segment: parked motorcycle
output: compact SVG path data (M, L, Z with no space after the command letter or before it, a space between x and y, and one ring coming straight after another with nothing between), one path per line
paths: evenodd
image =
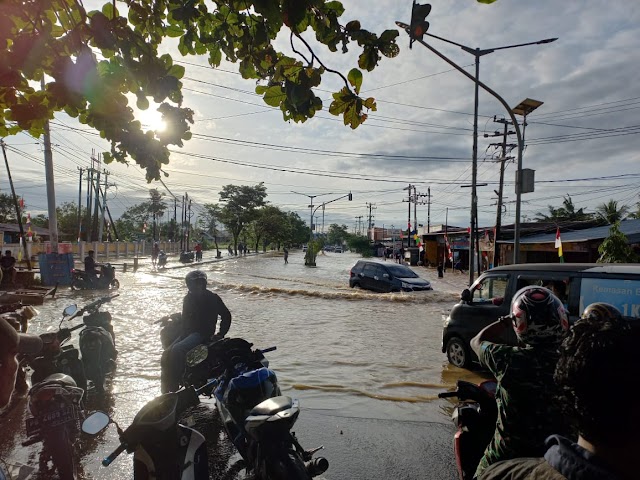
M83 270L74 268L72 271L72 281L71 288L75 290L93 290L116 289L120 288L120 283L115 277L115 268L109 263L105 263L100 266L100 276L92 277Z
M328 462L324 457L312 458L323 446L310 450L304 450L291 430L299 415L300 409L298 400L281 394L275 373L269 369L264 353L275 350L276 346L262 350L252 348L252 344L241 338L223 338L195 348L188 353L185 382L196 385L205 385L200 390L205 394L214 395L217 409L220 414L229 438L245 461L248 471L253 473L255 480L309 479L323 473L328 467Z
M103 466L109 466L123 450L134 454L134 479L181 480L204 480L209 478L207 449L204 437L197 431L179 423L179 418L188 408L199 404L199 392L210 387L207 383L199 391L190 386L175 392L164 394L148 402L136 415L131 425L123 431L105 412L94 412L86 418L82 425L82 429L85 433L94 435L106 428L110 422L115 424L121 442L117 449L102 461Z
M438 398L457 398L461 401L454 407L452 419L457 428L454 438L454 451L460 480L469 480L473 479L475 472L482 457L495 432L497 417L497 406L495 396L497 383L493 380L485 381L477 385L470 382L459 380L455 391L440 393Z
M22 445L27 446L39 442L43 442L43 449L40 458L40 470L46 473L49 458L51 460L60 480L75 480L77 476L77 466L74 459L73 444L83 407L82 403L86 381L76 349L63 347L62 344L70 338L72 331L81 328L83 324L70 328L59 328L59 332L42 334L43 350L42 355L35 358L26 358L22 361L30 364L34 370L32 377L32 387L28 394L28 409L31 415L26 420L26 430L28 438ZM62 318L75 316L77 308L74 304L64 310ZM71 374L61 373L66 371Z
M106 377L115 370L117 353L115 346L115 335L111 321L112 317L110 313L98 311L102 305L109 302L117 295L103 297L85 307L72 318L82 315L85 328L80 331L79 344L86 377L92 382L95 389L98 393L104 392Z
M40 335L43 342L43 348L37 356L26 357L21 360L21 364L27 365L32 369L31 380L32 385L38 384L51 375L58 373L66 374L74 380L79 388L85 390L87 386L87 381L83 365L77 348L70 344L64 345L70 340L72 331L82 328L85 324L80 324L70 328L62 328L62 323L66 317L73 318L79 314L76 305L69 305L63 312L63 316L57 332L50 332Z

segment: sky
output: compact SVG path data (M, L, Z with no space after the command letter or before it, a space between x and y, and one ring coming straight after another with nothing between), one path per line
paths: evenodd
M350 229L367 225L370 212L376 227L407 227L407 184L415 185L423 204L417 206L418 224L468 226L470 219L473 131L474 83L419 43L408 49L409 37L403 30L398 38L401 53L394 59L383 58L375 71L365 72L361 95L375 97L378 109L355 131L328 113L330 92L340 88L340 78L326 73L317 94L324 100L324 110L303 124L285 123L279 110L269 107L254 93L255 82L241 79L234 64L224 62L219 69L209 68L204 57L182 57L170 44L163 48L187 69L183 80L184 104L195 111L194 138L171 156L164 184L146 182L143 171L133 163L104 165L109 174L108 204L115 219L129 207L148 199L148 188L158 188L169 201L188 192L197 215L204 203L217 203L219 190L226 184L266 185L269 203L294 212L310 222L309 196L314 196L314 207L352 192L354 200L341 199L324 206L324 228L335 222ZM474 48L487 49L558 37L553 43L498 50L480 58L480 79L513 107L528 97L545 103L527 117L523 167L535 170L535 192L521 195L523 222L562 204L563 197L570 194L576 207L592 213L597 206L612 199L634 208L640 200L639 121L640 89L636 76L640 57L640 3L634 0L589 1L576 2L499 0L492 5L483 5L471 0L433 0L429 33ZM88 168L92 151L98 153L108 148L96 133L61 113L51 124L56 203L78 201L79 168ZM481 89L479 96L477 179L478 187L479 228L494 226L500 167L493 143L501 143L502 124L494 122L508 115L502 104ZM6 138L12 179L32 215L47 212L42 142L22 134ZM380 33L386 29L396 29L395 20L410 22L411 0L344 0L343 23L357 18L365 28ZM506 162L502 224L515 222L515 162ZM428 43L470 73L474 73L474 56L439 39L424 37ZM320 47L315 51L327 66L346 73L356 65L358 50L354 45L346 56ZM0 192L9 192L5 168L0 168ZM146 112L139 118L152 128L158 118ZM288 38L281 36L276 46L288 52ZM316 211L318 229L323 229L322 207ZM313 32L307 31L303 36L312 42ZM501 136L484 138L499 130Z

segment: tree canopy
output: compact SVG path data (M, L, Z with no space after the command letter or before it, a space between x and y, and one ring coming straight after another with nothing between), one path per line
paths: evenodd
M632 263L637 261L638 259L630 245L628 243L628 239L619 229L619 222L615 222L609 229L609 236L602 242L598 248L600 255L597 263Z
M606 203L600 204L595 210L596 216L604 221L609 224L614 224L619 221L624 220L629 213L629 207L625 205L621 205L616 201L611 199Z
M98 131L111 145L110 152L104 152L104 162L133 160L145 169L148 181L160 178L162 166L169 163L169 145L181 146L191 138L192 110L183 104L182 81L186 68L175 63L171 55L158 53L166 48L169 39L176 42L179 54L205 56L212 67L218 67L224 59L237 64L243 78L258 80L256 91L268 105L280 108L285 121L303 122L323 107L322 101L314 92L327 72L342 77L344 85L334 96L328 112L342 116L345 125L355 128L367 119L367 111L376 109L374 98L362 98L359 94L363 79L362 70L373 71L383 56L391 58L399 54L396 30L387 30L378 35L363 28L358 20L341 23L344 7L338 0L231 0L225 1L131 0L105 3L100 10L87 11L82 3L75 0L4 0L0 5L0 138L26 130L37 138L43 133L46 120L53 118L56 112L63 112ZM359 50L358 65L345 74L331 69L325 64L308 40L312 34L316 43L326 46L332 52L346 52L356 44ZM147 110L150 98L157 103L166 127L163 131L144 130L129 103L135 97L137 109ZM292 55L276 50L275 39L282 30L288 33Z
M584 212L584 208L576 209L576 208L570 195L566 195L563 200L563 205L557 208L551 205L548 206L549 213L547 214L540 212L536 214L536 220L541 221L549 221L553 222L564 221L582 221L591 219L593 215Z

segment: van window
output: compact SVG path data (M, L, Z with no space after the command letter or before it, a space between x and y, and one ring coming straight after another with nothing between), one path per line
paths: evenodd
M376 265L372 264L366 264L363 270L363 274L368 277L372 278L378 274L378 268Z
M580 311L582 312L590 304L596 302L604 302L612 304L620 310L623 315L640 318L640 280L602 279L604 278L583 278L581 283L580 298Z
M475 286L473 292L473 302L484 303L496 299L500 300L504 299L509 277L507 275L503 276L489 276Z
M524 287L532 285L545 287L550 290L558 297L568 311L568 294L570 290L570 278L566 277L559 277L556 275L543 274L536 276L522 276L518 278L516 289L517 291Z

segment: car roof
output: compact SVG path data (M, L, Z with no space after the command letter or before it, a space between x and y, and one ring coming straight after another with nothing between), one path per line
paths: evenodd
M489 272L527 271L546 271L573 272L577 271L599 273L623 273L640 274L640 264L608 264L586 263L535 263L533 264L516 264L501 266L489 270Z

